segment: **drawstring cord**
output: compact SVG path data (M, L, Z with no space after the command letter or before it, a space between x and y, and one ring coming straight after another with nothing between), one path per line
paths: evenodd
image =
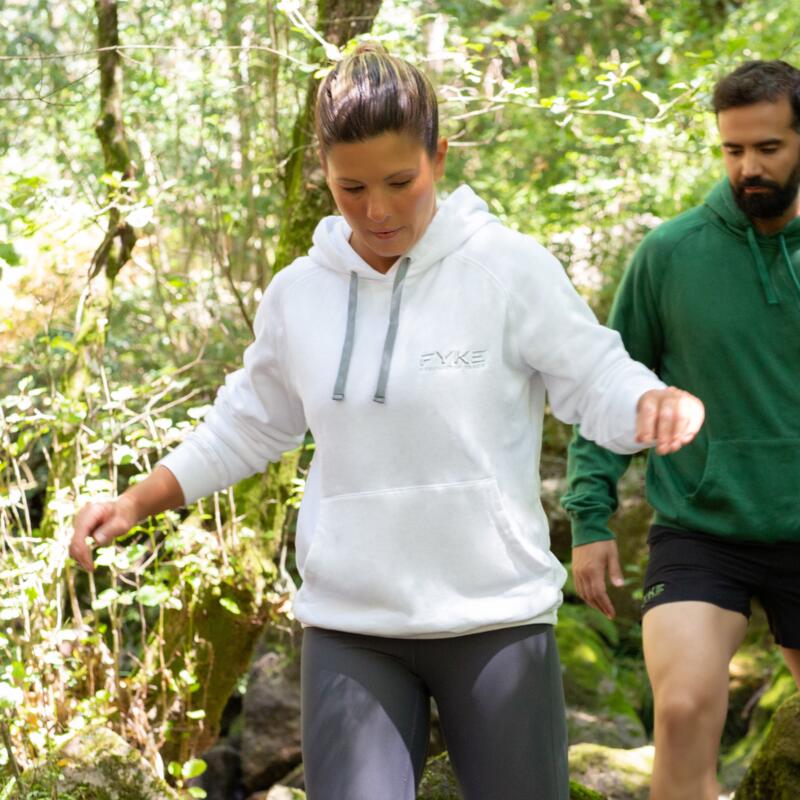
M752 227L748 227L746 233L747 238L750 249L756 264L757 269L768 304L775 305L779 303L775 290L769 278L768 272L765 264Z
M358 274L353 270L350 277L346 332L341 354L339 367L332 397L337 401L343 400L345 396L345 389L353 350L355 329L355 320L357 307L358 289Z
M388 327L384 343L378 379L373 399L377 403L385 403L388 380L399 322L399 318L404 281L410 265L410 258L404 258L399 267L393 284ZM335 384L332 397L336 401L344 400L346 384L353 352L358 294L358 274L352 270L350 278L346 330Z
M385 403L386 391L399 321L399 316L404 280L410 264L410 258L404 258L395 277L392 292L389 322L385 339L378 380L373 400L374 402Z

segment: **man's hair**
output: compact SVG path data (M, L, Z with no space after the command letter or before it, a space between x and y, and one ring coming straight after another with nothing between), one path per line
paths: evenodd
M716 114L727 109L745 106L761 102L777 102L784 97L789 100L793 114L793 128L800 133L800 70L781 60L764 61L755 60L746 62L731 73L719 80L715 87L713 95L713 109Z

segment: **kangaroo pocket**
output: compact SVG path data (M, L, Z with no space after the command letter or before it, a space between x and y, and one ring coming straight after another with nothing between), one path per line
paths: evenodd
M305 600L315 606L360 608L367 612L380 610L390 617L407 620L436 617L460 603L490 606L485 601L524 590L531 580L549 574L552 569L549 553L520 537L504 509L498 488L493 478L468 482L335 496L321 500L316 530L303 570Z
M754 539L798 539L800 535L800 439L788 439L711 441L702 478L695 492L686 498L686 512L681 521L686 527L723 535Z

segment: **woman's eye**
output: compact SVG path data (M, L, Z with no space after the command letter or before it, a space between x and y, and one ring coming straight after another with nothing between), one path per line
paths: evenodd
M390 185L395 188L400 188L408 185L411 183L411 179L406 180L397 182L392 182Z
M361 191L363 187L341 187L344 191L353 194L357 193Z

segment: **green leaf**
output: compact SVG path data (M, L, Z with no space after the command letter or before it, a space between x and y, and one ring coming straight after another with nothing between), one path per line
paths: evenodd
M221 606L230 612L235 615L240 615L241 611L237 603L232 599L222 597L219 601Z
M161 584L156 585L148 584L140 588L136 594L136 599L143 605L150 607L158 606L164 602L169 598L169 591Z
M12 267L19 266L22 260L11 243L0 242L0 260L4 261L7 265Z
M183 779L186 780L196 777L204 773L207 768L206 762L201 759L194 758L185 762L182 767L181 774Z
M199 787L191 787L187 789L189 795L193 797L202 799L207 797L207 793L203 788Z

